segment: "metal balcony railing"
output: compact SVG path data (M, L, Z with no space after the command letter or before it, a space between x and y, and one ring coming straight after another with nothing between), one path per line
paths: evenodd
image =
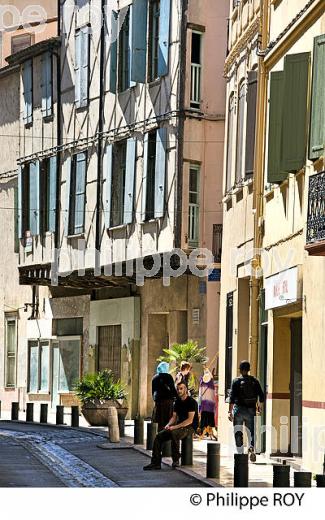
M191 68L191 95L190 104L192 108L200 108L201 98L201 64L196 64L192 63Z
M212 253L214 257L214 262L217 263L221 263L222 249L222 240L223 228L222 224L214 224L213 227L213 236L212 249Z
M309 196L308 205L307 228L307 233L306 240L307 244L312 244L312 243L325 240L325 171L309 177Z
M199 205L194 204L190 204L189 207L189 220L188 239L189 245L193 247L194 246L198 246L199 244Z

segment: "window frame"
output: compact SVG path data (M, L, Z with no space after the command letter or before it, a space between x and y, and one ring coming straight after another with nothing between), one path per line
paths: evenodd
M118 39L118 59L117 82L117 92L123 92L127 90L131 87L130 82L130 55L131 51L130 46L130 37L131 25L130 7L123 21L120 31Z
M232 91L229 96L228 106L227 121L227 138L226 161L226 182L225 191L226 193L230 192L233 186L233 182L232 181L233 177L232 173L233 167L233 146L234 136L235 110L235 93L236 92Z
M189 217L188 222L188 243L189 247L194 248L199 246L200 238L200 188L201 164L191 163L189 169L189 173L188 206L188 213ZM190 223L192 214L192 210L194 213L193 217L195 221L193 228L197 230L197 236L191 237L190 234L191 227ZM191 171L196 172L196 191L191 191ZM197 199L197 203L191 202L191 194L196 195Z
M191 30L191 73L190 96L190 107L195 110L200 110L202 101L202 69L203 65L202 61L203 53L203 37L204 33L196 30ZM193 35L199 36L200 45L199 54L200 54L199 63L193 62ZM198 99L194 99L193 92L197 92ZM194 82L196 82L196 86L194 88Z
M155 190L156 168L157 144L157 129L154 130L148 133L148 139L147 162L147 170L146 174L147 178L146 192L145 213L145 221L155 220ZM151 147L153 152L151 156ZM150 190L147 188L150 187Z
M4 376L5 382L4 380L5 385L4 385L6 389L13 389L17 387L17 361L18 339L18 316L15 314L5 314L5 365ZM14 337L14 352L8 352L8 322L14 322L15 326ZM14 359L14 384L9 384L7 379L8 375L8 359Z
M159 49L160 21L160 0L149 0L148 28L147 53L147 79L148 83L152 83L159 79L158 65ZM158 9L154 10L156 5Z
M245 142L245 118L246 114L247 92L246 84L245 79L242 79L239 84L238 88L237 103L237 110L236 133L236 149L235 172L235 180L236 184L240 184L244 178L243 169L244 171L245 154L245 150L244 146Z
M85 221L87 198L87 180L88 158L88 153L86 149L85 151L75 154L71 158L71 168L70 191L69 217L68 222L68 236L79 236L84 234L85 230ZM85 155L85 173L84 192L80 193L79 196L83 193L84 197L83 229L82 231L76 231L76 221L75 217L76 199L77 194L76 189L77 184L76 183L78 155L79 156L83 154Z
M111 207L110 222L110 228L118 227L124 225L124 204L125 182L126 176L127 144L127 140L122 140L122 141L114 143L113 148L112 175ZM119 201L119 205L118 209L115 209L115 205L116 201ZM119 213L118 217L114 217L114 211L118 211ZM118 190L118 199L116 196L116 190Z

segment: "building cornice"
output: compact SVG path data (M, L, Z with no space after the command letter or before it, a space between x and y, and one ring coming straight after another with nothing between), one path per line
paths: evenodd
M230 69L242 51L246 48L248 44L258 33L259 30L260 20L258 16L249 26L234 46L231 50L225 62L224 71L225 76L228 74Z

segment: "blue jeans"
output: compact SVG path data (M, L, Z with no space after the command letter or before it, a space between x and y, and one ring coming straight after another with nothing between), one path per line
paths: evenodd
M244 406L235 405L233 409L233 420L235 441L238 453L243 453L243 425L248 429L248 436L249 448L254 448L255 442L255 422L256 408L248 408Z

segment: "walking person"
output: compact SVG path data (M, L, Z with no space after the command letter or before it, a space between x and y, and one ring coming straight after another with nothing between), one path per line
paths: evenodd
M199 426L201 438L203 438L205 434L211 439L213 438L217 439L217 435L215 427L215 410L216 406L215 393L215 387L212 374L208 368L205 368L203 374L200 379L199 384L199 404L200 422L200 426Z
M187 385L180 381L177 386L177 392L178 396L174 404L173 414L163 430L158 433L155 438L153 448L151 462L149 465L143 467L144 470L160 470L161 468L162 452L163 444L171 439L172 453L172 464L173 470L179 466L180 453L179 446L179 441L185 438L189 435L193 435L198 425L198 414L196 401L188 395Z
M250 455L251 462L256 462L255 445L255 422L256 412L261 413L263 404L265 399L260 383L255 377L249 375L250 369L250 363L247 361L241 361L239 368L241 376L233 380L231 388L228 416L229 421L233 421L235 441L238 453L243 453L243 425L248 429L249 445L248 451Z
M173 406L174 400L177 396L173 378L169 373L169 364L166 362L160 362L157 367L157 372L152 381L152 395L154 402L154 408L152 416L152 422L158 424L158 431L163 430L173 413Z

